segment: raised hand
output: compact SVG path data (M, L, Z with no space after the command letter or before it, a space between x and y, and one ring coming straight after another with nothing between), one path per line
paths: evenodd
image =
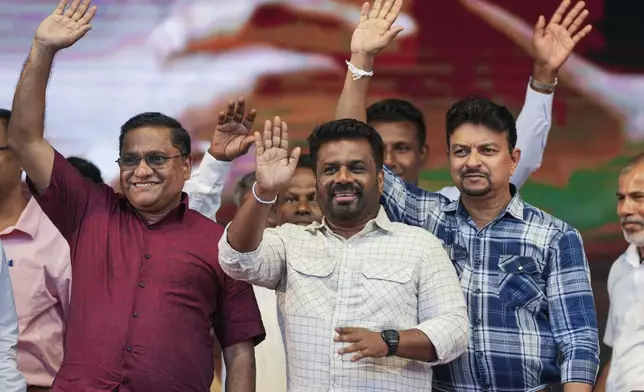
M255 109L250 110L245 116L245 102L244 98L240 97L237 102L230 100L226 111L219 112L218 123L211 140L210 154L220 161L230 161L246 153L255 140L254 135L250 132L256 117Z
M585 20L588 16L589 12L585 7L585 3L580 1L564 16L564 14L570 5L572 0L563 0L547 25L544 15L540 16L534 30L533 43L535 61L540 65L546 66L552 70L558 70L565 62L573 51L576 44L582 39L589 34L592 29L592 25L587 25L580 29Z
M91 0L74 0L69 7L65 10L68 0L61 0L53 13L43 20L37 29L35 36L35 41L39 44L46 48L54 50L60 50L69 47L82 38L92 27L90 23L97 11L97 6L90 6Z
M289 154L288 145L288 135L287 124L281 121L280 117L275 117L272 123L268 119L265 123L263 135L255 131L256 159L256 177L258 187L268 193L276 194L284 186L288 183L294 174L301 151L299 147L295 147Z
M360 23L356 28L353 34L351 42L351 52L357 54L364 54L374 56L384 49L399 33L403 31L403 27L399 26L392 27L398 16L402 7L403 0L374 0L371 10L368 2L363 4L361 11Z

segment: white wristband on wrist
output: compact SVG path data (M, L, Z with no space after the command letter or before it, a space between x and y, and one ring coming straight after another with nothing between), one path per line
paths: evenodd
M357 80L360 79L365 76L369 76L369 77L373 76L373 71L366 71L358 68L351 63L347 60L344 61L346 62L349 72L351 72L353 76L353 80Z
M262 204L274 204L277 200L277 196L272 200L271 201L267 201L260 199L256 193L256 190L255 190L257 183L257 181L256 180L253 184L252 189L252 193L257 202L261 203Z

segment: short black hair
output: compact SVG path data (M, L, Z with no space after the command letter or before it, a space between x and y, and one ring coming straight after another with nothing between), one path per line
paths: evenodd
M517 140L517 133L515 119L508 109L504 106L499 105L484 97L476 95L472 95L454 104L448 111L446 115L446 142L449 149L450 139L456 129L465 123L476 125L480 125L499 133L507 133L507 137L510 153L515 148Z
M408 122L414 125L417 131L417 137L421 148L426 142L426 126L424 117L420 110L411 103L405 100L392 98L379 101L371 105L367 109L367 123L372 124L376 122Z
M308 140L313 167L314 172L317 172L317 166L318 152L321 146L327 142L351 139L356 140L366 140L370 144L377 170L382 170L384 162L384 144L382 138L372 126L357 120L351 119L341 119L324 123L316 127L308 138Z
M11 117L11 111L7 109L4 109L0 108L0 119L5 120L6 120L8 123Z
M300 156L298 161L297 168L308 168L314 170L314 163L310 155L306 154Z
M173 118L158 112L146 112L137 115L129 119L121 126L121 130L119 138L119 152L121 152L123 147L125 137L129 131L143 127L151 127L166 128L170 130L171 136L171 142L180 152L181 156L189 156L191 153L191 142L189 133L183 127L180 122Z
M6 109L0 109L0 121L4 120L7 123L5 124L7 127L11 117L11 111Z
M85 177L91 181L95 183L102 184L104 183L100 170L91 162L82 158L72 156L67 158L68 162L73 166Z

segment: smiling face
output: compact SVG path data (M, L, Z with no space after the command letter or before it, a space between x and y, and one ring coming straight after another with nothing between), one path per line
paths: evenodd
M181 157L180 150L171 143L171 131L166 128L145 126L129 131L125 136L121 153L120 187L124 195L134 207L142 212L154 214L168 211L173 208L180 202L181 194L185 181L189 179L192 162L190 157ZM136 159L141 159L137 166Z
M382 170L378 170L374 158L372 149L368 141L361 139L344 139L346 140L329 141L320 146L317 156L317 170L316 187L318 204L324 216L333 224L339 226L364 224L378 214L379 201L383 186L384 175Z
M520 152L517 148L510 153L507 134L493 131L481 125L476 125L465 123L455 129L450 138L448 152L450 167L450 173L454 182L460 191L466 196L481 197L507 191L510 183L510 178L513 173L520 158Z

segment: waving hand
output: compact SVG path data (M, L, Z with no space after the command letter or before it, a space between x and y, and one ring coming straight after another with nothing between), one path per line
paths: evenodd
M35 36L36 42L46 48L57 51L71 46L83 37L92 27L90 23L97 11L97 6L90 6L92 0L74 0L69 7L65 10L68 0L61 0L53 13L43 20L37 29Z
M549 67L550 69L557 70L563 65L570 55L579 41L589 34L592 28L589 24L582 28L582 25L589 14L584 2L580 1L565 15L566 11L571 4L571 0L563 0L547 24L544 16L540 16L534 30L533 41L535 60L540 63Z
M290 181L296 168L301 151L299 147L296 147L289 153L288 135L287 124L281 121L280 117L275 117L273 122L266 120L263 135L255 131L256 159L256 177L258 186L262 189L267 191L276 193Z
M370 10L368 1L362 5L360 22L353 34L351 42L351 49L352 53L356 53L372 55L376 55L388 45L399 33L403 31L403 27L399 26L392 27L398 16L402 7L403 0L375 0Z

